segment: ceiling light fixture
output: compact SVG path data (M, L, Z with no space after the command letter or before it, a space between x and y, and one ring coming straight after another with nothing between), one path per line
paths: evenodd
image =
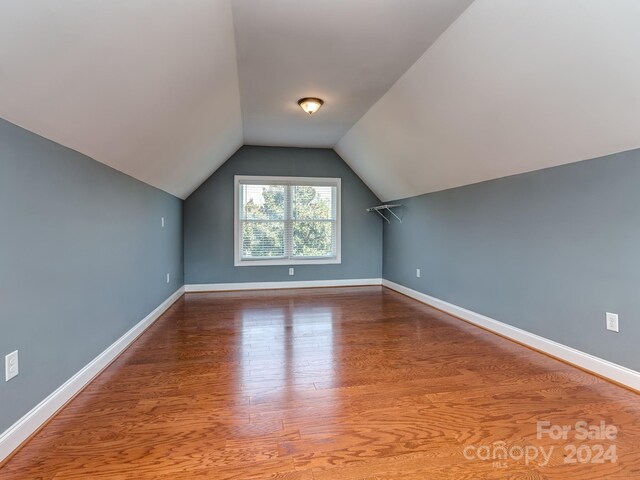
M307 113L311 115L319 110L324 103L323 99L312 97L305 97L298 100L298 105Z

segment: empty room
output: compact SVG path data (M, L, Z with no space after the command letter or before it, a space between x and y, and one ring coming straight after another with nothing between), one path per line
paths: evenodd
M640 0L6 0L0 3L0 362L0 480L313 480L640 479Z

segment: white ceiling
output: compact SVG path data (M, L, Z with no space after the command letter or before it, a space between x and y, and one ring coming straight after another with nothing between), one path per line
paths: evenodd
M236 40L245 143L263 145L332 147L350 128L424 52L469 4L471 0L267 0L232 0ZM318 115L304 116L295 101L305 96L318 96L326 101Z
M382 200L386 201L586 159L640 147L640 2L636 0L476 0L415 64L338 143L336 149Z
M227 0L141 0L125 1L103 0L7 0L0 3L0 116L31 131L79 151L132 176L180 197L185 197L201 183L242 144L242 127L231 8Z
M640 1L634 0L477 0L466 10L469 0L160 0L7 0L0 3L0 116L184 199L242 144L333 146L383 201L405 197L640 147ZM305 115L294 102L309 94L323 97L327 104L314 116Z

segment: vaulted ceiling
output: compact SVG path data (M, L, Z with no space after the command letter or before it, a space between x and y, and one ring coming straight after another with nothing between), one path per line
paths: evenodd
M423 53L469 4L472 0L301 0L232 0L233 8L245 143L252 144L287 146L309 146L332 147ZM318 96L326 102L318 116L305 117L295 101L305 96Z
M124 1L102 0L7 0L0 3L0 117L68 147L72 148L114 168L175 195L185 197L242 144L242 125L231 7L228 1L190 0L140 0Z
M390 200L582 160L640 147L640 1L634 0L476 0L339 142L336 149L383 200Z
M137 0L128 2L69 0L10 0L0 3L0 117L82 153L184 199L242 144L334 147L382 200L401 198L640 147L640 61L640 3L636 0L457 0L184 0ZM295 103L299 97L314 95L326 100L324 107L314 116L305 115Z

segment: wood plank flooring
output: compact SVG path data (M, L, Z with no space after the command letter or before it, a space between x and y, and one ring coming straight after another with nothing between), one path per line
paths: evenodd
M640 396L454 318L380 286L352 288L194 294L184 296L124 354L78 396L0 470L0 479L89 479L394 480L435 479L640 479ZM597 426L602 421L619 429L616 439L577 440L573 429L565 441L537 435L537 421L547 421L554 425L572 425L581 420ZM599 444L604 450L614 446L617 460L598 463ZM505 442L509 455L507 459L493 458L495 442ZM581 451L577 463L564 463L575 458L567 444ZM519 454L525 451L539 453L534 461ZM545 464L540 449L551 453Z

